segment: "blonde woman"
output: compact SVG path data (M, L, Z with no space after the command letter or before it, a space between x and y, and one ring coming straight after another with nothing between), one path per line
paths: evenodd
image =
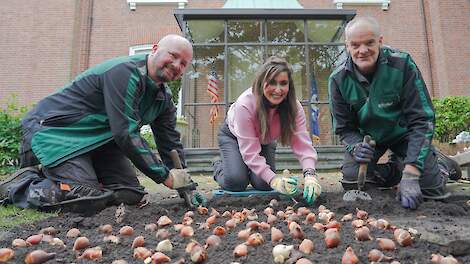
M306 117L300 102L296 99L291 67L286 60L276 57L270 57L259 70L251 88L244 91L230 108L227 117L218 134L218 141L222 159L214 162L214 178L223 189L234 191L243 191L250 184L257 190L269 190L273 189L283 194L294 195L298 189L297 179L292 177L283 177L276 175L275 162L275 149L278 141L284 145L290 145L294 153L302 166L304 179L304 197L308 203L312 203L321 193L321 187L315 174L315 166L317 159L317 154L313 146L306 127Z

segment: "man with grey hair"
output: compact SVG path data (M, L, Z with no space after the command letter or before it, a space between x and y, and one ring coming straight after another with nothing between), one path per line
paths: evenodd
M346 46L348 53L348 59L330 75L329 82L330 104L335 132L346 146L345 156L342 168L343 177L342 184L345 190L356 189L359 164L368 163L366 182L368 186L389 187L399 185L398 197L403 207L416 209L424 198L441 199L446 197L445 185L449 176L453 179L459 179L458 166L435 149L431 143L434 131L435 117L431 99L419 69L409 54L383 45L383 39L378 22L373 17L357 17L348 23L345 30ZM390 150L389 162L385 164L377 164L378 159L388 150ZM375 140L376 145L363 142L364 135L369 135Z
M175 130L176 120L176 108L171 99L171 93L165 83L180 78L192 59L193 49L189 41L179 35L167 35L154 45L150 54L140 54L112 59L90 68L79 75L57 92L41 100L22 120L22 131L23 135L20 153L21 169L6 180L0 184L0 199L23 208L52 209L65 209L78 212L90 211L94 212L110 204L137 204L146 193L137 178L134 166L154 181L173 189L189 186L191 180L189 174L183 169L174 169L169 152L176 148L184 165L184 155L179 132ZM140 136L140 127L150 123L161 159L150 149L148 143Z

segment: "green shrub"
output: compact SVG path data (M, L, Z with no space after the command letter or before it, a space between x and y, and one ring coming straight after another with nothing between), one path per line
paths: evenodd
M435 139L443 143L449 142L456 137L456 135L462 131L470 131L470 96L449 96L442 98L434 98L433 103L435 108L436 118Z
M9 100L4 108L0 109L0 174L5 174L14 171L18 167L19 163L19 149L21 137L20 122L22 117L28 109L25 107L21 107L16 104L16 99L17 98L13 97Z

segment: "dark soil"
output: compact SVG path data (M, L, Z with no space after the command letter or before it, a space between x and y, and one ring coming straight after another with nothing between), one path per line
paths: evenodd
M66 238L65 234L70 229L75 227L80 229L82 235L88 237L92 246L100 246L103 251L103 258L98 263L109 263L117 259L124 259L131 263L143 263L142 260L133 259L131 245L134 237L141 235L145 237L145 246L154 252L158 241L154 232L150 233L144 230L145 224L156 223L160 216L167 215L172 219L173 224L180 223L183 215L187 210L178 198L159 203L152 203L141 209L127 205L123 223L117 224L115 220L116 207L111 207L92 217L82 217L72 214L65 214L39 222L34 225L18 227L9 231L0 243L0 247L10 247L14 238L26 238L43 228L53 226L58 230L57 236L65 242L67 248L61 249L44 243L24 249L15 249L15 259L10 263L22 263L26 252L40 248L50 252L57 252L56 258L47 263L96 263L92 261L78 260L72 249L74 240ZM353 203L342 202L342 193L324 193L310 209L317 214L319 205L322 204L335 213L338 220L346 213L355 213L356 207L368 212L370 217L386 219L401 228L414 228L423 233L421 238L417 236L410 247L397 246L397 250L385 253L402 263L430 263L431 253L438 253L448 256L448 248L444 245L429 242L429 236L437 243L444 244L454 239L466 239L470 234L470 208L464 199L446 203L431 201L424 202L418 210L412 211L401 208L390 191L371 191L373 202L360 201ZM304 230L306 237L314 242L314 253L305 257L316 263L341 263L341 258L347 247L351 246L362 263L368 263L367 255L370 250L378 247L376 240L361 242L354 240L354 230L349 222L343 222L340 232L342 241L338 247L331 249L326 248L322 233L312 228L312 224L302 224L303 216L299 222ZM231 255L235 246L243 242L237 238L238 231L245 228L246 220L222 237L222 244L218 247L208 249L208 260L204 263L273 263L272 249L277 243L270 242L270 230L260 231L266 242L257 248L249 247L248 257L236 258ZM226 210L236 210L240 211L244 208L256 208L259 222L267 220L263 212L272 197L259 197L231 197L219 198L208 203L208 208L216 208L221 215ZM103 242L104 234L97 232L97 228L103 224L112 224L113 234L117 235L121 226L128 225L134 227L135 232L132 237L121 237L121 243L117 245ZM183 238L170 226L170 239L173 245L173 251L167 255L174 261L184 258L187 263L191 263L189 256L185 253L185 248L190 239ZM226 218L218 217L217 222L210 230L198 229L198 223L203 223L210 215L200 215L195 211L193 227L195 231L194 239L203 244L216 225L224 225ZM288 234L286 222L278 220L274 225L286 234L282 244L298 246L301 241L292 239ZM382 237L393 238L392 230L385 231L370 227L373 238ZM282 210L294 204L292 200L285 198L280 198L279 204L275 211ZM470 263L470 254L456 257L462 263ZM178 204L169 204L173 201Z

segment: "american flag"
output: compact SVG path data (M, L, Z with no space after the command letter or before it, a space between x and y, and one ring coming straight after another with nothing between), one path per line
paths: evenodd
M219 101L218 88L218 84L217 75L214 68L210 72L207 77L208 79L208 84L207 91L209 95L211 98L211 103L218 103ZM209 120L210 124L214 125L218 115L218 105L215 105L211 106L210 111Z

